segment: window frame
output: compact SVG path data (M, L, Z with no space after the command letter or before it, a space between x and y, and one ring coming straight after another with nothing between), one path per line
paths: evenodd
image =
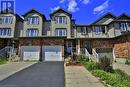
M120 28L122 32L126 32L127 30L127 28L126 23L120 23Z
M11 28L0 28L0 36L11 36Z
M67 17L65 16L55 16L55 23L58 24L67 24Z
M99 26L94 26L94 32L96 35L100 35L101 33L101 27ZM98 29L98 30L97 31L97 29Z
M67 29L65 28L56 28L55 31L55 36L67 36Z
M27 28L26 35L28 37L37 37L38 36L38 32L39 32L37 28L29 28L28 30ZM35 33L34 34L34 32L35 32Z
M27 20L27 24L30 25L38 25L39 24L39 20L40 20L39 16L30 16L32 17L28 17Z
M88 34L88 27L80 27L80 30L81 34L86 35L84 34Z
M11 16L3 16L1 17L0 18L0 24L12 24L13 20L13 17Z

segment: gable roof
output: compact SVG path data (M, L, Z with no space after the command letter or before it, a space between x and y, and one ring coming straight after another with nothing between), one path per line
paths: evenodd
M50 18L51 17L56 13L59 12L63 12L70 16L70 18L72 18L72 14L65 10L61 8L60 8L56 10L50 14Z
M111 13L106 13L106 14L102 16L94 22L91 24L95 24L104 18L108 16L110 16L115 19L118 18L116 16Z
M40 15L45 21L46 19L45 15L44 15L38 11L34 9L32 9L30 10L23 15L23 17L25 17L29 14L32 13L36 13Z
M123 18L121 17L125 17L129 19L130 19L130 16L124 13L122 14L118 17L117 16L116 20Z

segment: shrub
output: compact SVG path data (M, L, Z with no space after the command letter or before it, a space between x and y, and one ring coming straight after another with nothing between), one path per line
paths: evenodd
M88 62L89 61L89 57L85 55L81 54L83 55L79 54L81 55L78 55L78 60L82 62Z
M74 65L78 64L77 63L77 61L71 61L70 63Z
M95 70L99 68L98 67L97 63L93 62L86 62L85 65L86 68L91 71L91 70Z
M127 59L125 63L126 64L130 65L130 60Z
M93 70L92 73L96 76L101 78L101 80L105 81L105 82L113 87L130 87L130 76L125 73L124 72L124 71L118 69L113 72L115 73L111 73L101 70Z
M113 69L111 65L111 61L109 57L108 59L106 56L102 58L101 57L98 64L99 68L105 71L109 72L113 72Z

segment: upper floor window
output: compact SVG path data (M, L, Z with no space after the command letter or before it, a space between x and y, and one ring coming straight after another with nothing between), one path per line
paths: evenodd
M101 33L101 27L95 27L94 30L95 34L97 34L97 35Z
M122 31L130 31L130 23L120 23L121 32Z
M11 29L9 28L0 28L0 36L11 36Z
M56 19L55 20L57 24L67 24L67 18L64 16L58 16L54 18Z
M59 28L55 30L55 35L58 36L66 36L67 35L66 31L68 30L64 29L59 29Z
M27 32L27 36L29 37L33 37L38 36L38 29L28 29Z
M29 17L28 20L28 24L39 24L39 17L35 16L33 17Z
M0 17L0 24L12 24L13 18L9 16L3 16L5 17Z
M82 27L80 28L81 30L82 35L83 34L87 34L88 32L88 28L86 27Z

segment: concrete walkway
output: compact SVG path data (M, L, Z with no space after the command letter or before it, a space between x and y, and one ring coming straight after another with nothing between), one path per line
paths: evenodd
M66 77L65 82L66 87L106 87L101 83L99 82L98 78L94 77L91 73L82 66L68 66L66 67L65 65L65 79Z
M10 75L14 74L19 71L21 71L21 70L26 68L36 63L37 62L11 62L9 63L0 65L0 81L10 76Z
M114 69L119 69L125 71L129 76L130 74L130 65L128 65L121 63L114 63L113 66Z

